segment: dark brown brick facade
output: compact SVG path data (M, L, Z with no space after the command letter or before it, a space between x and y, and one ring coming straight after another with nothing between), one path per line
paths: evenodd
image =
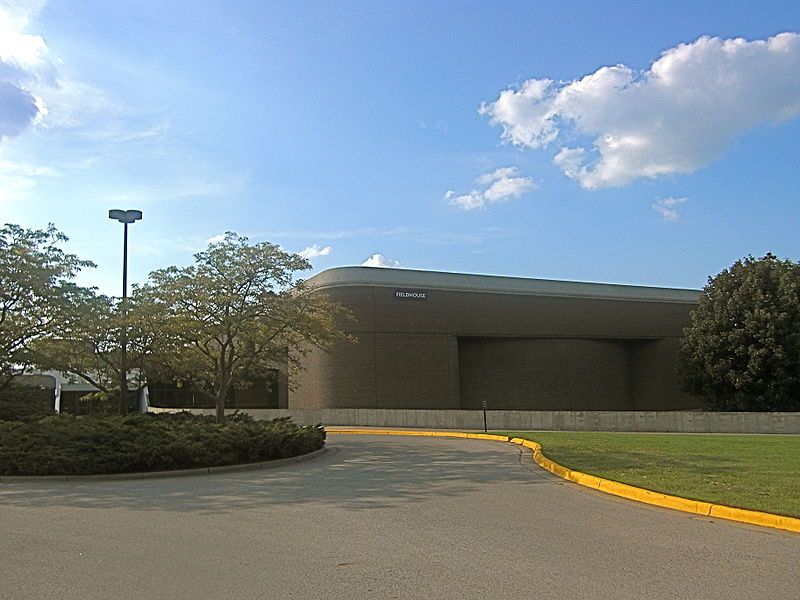
M308 281L332 299L351 309L356 319L343 327L359 340L356 344L338 343L330 352L312 351L290 394L289 408L344 408L479 409L484 399L492 409L527 410L670 410L696 407L698 400L680 393L675 371L678 339L699 294L695 291L577 283L359 267L327 270Z

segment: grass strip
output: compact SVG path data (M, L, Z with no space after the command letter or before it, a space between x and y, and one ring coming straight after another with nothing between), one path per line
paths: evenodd
M780 435L668 434L586 432L494 432L529 439L540 443L545 456L568 468L612 480L659 492L707 502L796 517L800 517L800 436Z

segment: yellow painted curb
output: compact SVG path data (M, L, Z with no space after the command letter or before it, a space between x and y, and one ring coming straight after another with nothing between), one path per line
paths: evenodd
M327 433L334 434L395 435L481 439L514 443L528 448L532 451L534 460L539 466L558 476L583 486L631 500L690 513L790 531L800 533L800 519L791 517L693 500L652 491L572 470L556 463L542 454L540 444L527 439L489 434L437 431L426 431L383 429L326 429Z
M433 437L447 437L477 439L508 442L510 437L505 436L490 434L441 431L411 430L375 429L331 429L325 428L326 433L333 434L377 435L391 435L410 436Z

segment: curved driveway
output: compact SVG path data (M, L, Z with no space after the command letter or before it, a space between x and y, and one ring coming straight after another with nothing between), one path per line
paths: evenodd
M330 435L328 453L319 458L270 470L136 481L0 484L0 597L12 599L123 599L420 598L526 598L601 599L605 598L692 599L796 599L800 585L800 535L684 514L617 499L562 481L536 467L525 448L495 442L439 438Z

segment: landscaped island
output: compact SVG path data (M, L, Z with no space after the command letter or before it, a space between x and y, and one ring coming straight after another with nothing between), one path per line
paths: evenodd
M19 421L0 421L0 476L41 475L84 475L143 472L243 464L297 456L322 448L325 440L325 430L320 426L298 426L287 418L259 422L246 415L234 414L217 423L214 418L183 413L173 414L138 414L127 416L97 416L77 417L64 415Z

